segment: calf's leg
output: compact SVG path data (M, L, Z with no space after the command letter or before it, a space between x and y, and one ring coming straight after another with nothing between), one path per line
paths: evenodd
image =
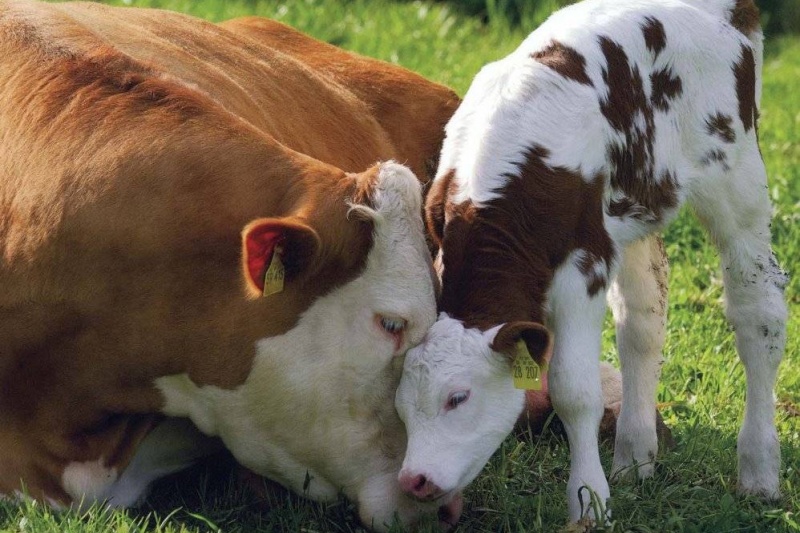
M779 362L782 358L785 343L787 310L783 294L786 279L773 254L770 242L771 205L769 201L765 169L753 136L752 143L740 156L737 166L718 181L719 187L709 186L693 191L692 204L699 217L710 233L720 252L726 296L726 315L735 332L737 350L745 370L747 382L744 421L738 437L739 476L738 485L740 492L768 498L779 498L780 450L774 421L775 409L773 394Z
M600 462L598 443L598 428L603 412L603 399L600 379L599 360L601 345L601 335L605 310L605 295L603 290L590 294L584 276L573 260L567 260L554 277L548 296L550 325L554 336L554 349L548 373L548 383L553 406L564 426L570 446L570 474L567 486L567 495L570 521L576 522L588 514L599 521L604 520L592 511L590 493L594 493L604 508L609 495L609 487Z
M665 338L667 307L668 263L660 236L653 235L632 243L623 251L618 272L609 292L609 302L616 322L617 344L621 366L623 385L622 407L617 423L612 476L624 476L635 472L642 478L652 476L658 445L656 426L656 387L661 374L662 351Z

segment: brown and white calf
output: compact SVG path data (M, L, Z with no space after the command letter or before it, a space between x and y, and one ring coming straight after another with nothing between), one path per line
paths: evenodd
M612 474L637 466L639 476L651 475L657 449L654 402L661 361L666 291L663 251L654 237L687 201L708 230L722 257L727 316L736 331L737 350L747 373L746 413L738 441L740 491L774 499L779 494L779 449L774 420L773 389L785 342L784 276L770 249L770 207L765 170L757 143L757 108L761 84L762 37L753 0L588 0L557 12L507 57L482 69L447 128L439 170L426 204L429 229L440 246L443 312L420 346L408 352L396 401L410 437L400 481L409 494L432 501L461 489L473 479L510 430L523 405L525 393L512 385L511 362L522 353L517 343L523 339L534 359L541 359L552 339L553 353L548 375L552 403L565 426L570 446L571 470L567 486L570 518L577 521L586 513L578 493L587 486L604 502L610 492L598 455L597 430L602 411L598 358L607 292L616 314L624 393L617 433Z
M406 436L393 403L401 356L435 321L434 283L423 230L420 185L410 169L387 160L403 161L421 176L438 154L445 124L458 102L453 92L398 67L346 53L268 20L242 19L217 25L166 11L112 8L92 3L59 4L3 0L0 11L0 495L26 494L59 505L105 501L116 507L136 504L155 478L185 466L215 445L179 416L188 418L206 435L219 437L243 465L311 498L328 501L342 493L354 500L365 523L384 530L396 514L406 524L428 509L402 494L396 483ZM263 298L265 273L273 263L275 275ZM277 258L283 262L284 278L280 287Z

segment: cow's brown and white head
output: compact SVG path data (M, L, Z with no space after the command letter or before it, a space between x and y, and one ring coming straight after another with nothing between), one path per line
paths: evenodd
M421 345L409 351L406 357L403 374L396 396L396 406L408 433L408 446L399 479L400 485L406 493L422 501L442 501L466 487L478 474L513 426L524 406L525 392L513 386L512 367L515 357L520 356L518 344L522 340L535 361L541 362L546 357L550 334L539 324L528 322L512 322L483 331L477 328L465 328L463 323L442 313Z
M424 240L420 217L421 201L418 181L406 167L392 163L385 163L353 177L356 185L350 196L349 209L342 212L342 221L318 217L305 206L303 214L277 218L266 218L253 221L243 230L243 270L248 292L257 299L263 294L271 297L276 290L265 278L276 253L283 266L286 284L310 284L316 281L343 280L338 286L332 286L320 303L340 306L358 314L347 313L338 317L349 323L347 336L356 341L353 331L364 333L363 341L373 349L379 347L389 355L399 355L422 338L426 324L432 322L433 277ZM328 328L338 321L332 316L326 319ZM330 332L336 339L340 335Z
M314 299L285 333L259 339L252 370L244 383L233 391L208 386L199 391L183 377L164 378L158 384L167 399L165 413L190 416L205 434L220 435L239 463L312 499L330 501L342 493L357 502L362 521L377 529L385 529L397 517L407 525L432 506L423 506L402 494L396 484L405 438L402 424L396 414L393 401L404 352L420 342L435 318L434 278L421 220L421 192L418 180L405 166L389 162L350 178L350 203L341 205L340 216L321 220L310 209L289 217L254 220L243 230L243 274L251 297L267 294L257 305L292 305L312 283L340 279ZM278 293L264 278L277 253L285 268L284 286ZM343 195L323 193L315 202L342 201ZM187 387L197 394L185 395Z

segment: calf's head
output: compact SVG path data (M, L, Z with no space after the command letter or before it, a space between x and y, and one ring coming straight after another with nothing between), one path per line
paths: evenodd
M396 408L406 427L408 438L406 454L399 477L400 486L407 494L421 501L438 501L466 487L477 475L513 427L524 406L525 398L524 390L514 388L512 367L516 357L526 357L525 349L537 363L544 363L551 337L543 325L531 322L511 322L482 331L476 328L465 328L461 322L442 313L421 344L407 353L402 377L396 395Z

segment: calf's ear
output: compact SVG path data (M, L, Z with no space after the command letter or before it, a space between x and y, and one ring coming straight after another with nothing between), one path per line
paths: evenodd
M249 296L256 297L282 291L284 280L289 281L299 278L313 267L321 246L320 236L302 218L294 216L273 218L262 218L254 220L245 226L242 232L242 266ZM267 286L265 291L265 277L269 270L272 281L267 280ZM279 288L274 285L277 276L280 280Z
M551 353L551 336L547 329L542 324L524 321L516 321L503 324L497 332L491 344L491 350L507 355L511 363L519 352L517 346L520 340L524 342L531 356L536 363L541 366L549 360Z

